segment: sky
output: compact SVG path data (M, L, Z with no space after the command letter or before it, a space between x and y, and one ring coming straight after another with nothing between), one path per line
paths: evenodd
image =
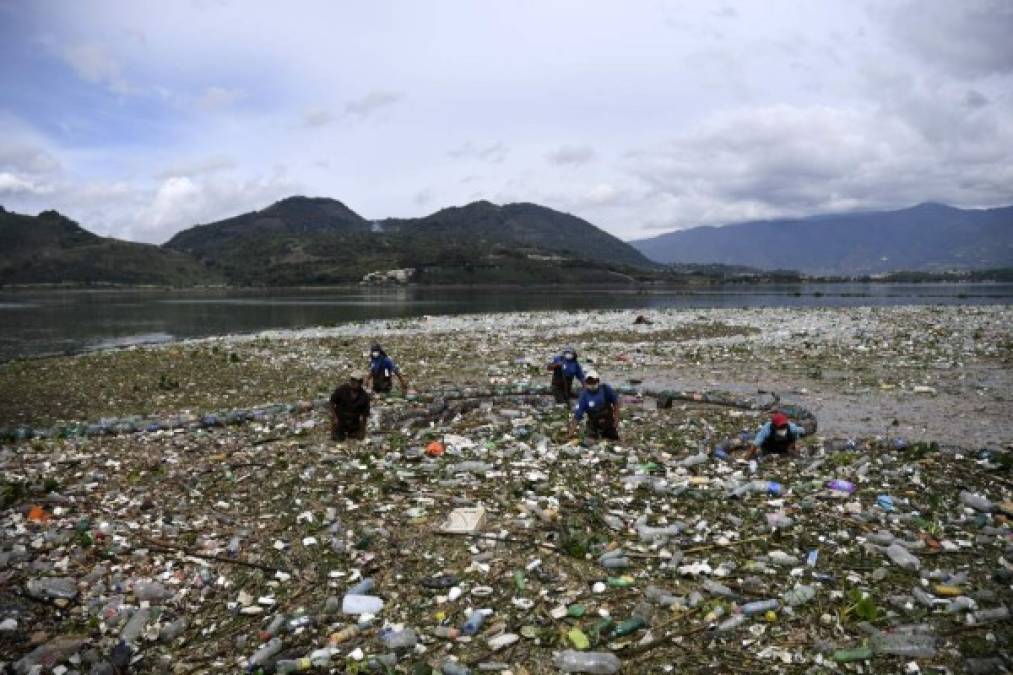
M534 202L579 216L626 240L695 226L846 211L901 208L929 200L977 208L1013 204L1013 3L1008 0L764 0L736 2L563 0L347 2L227 0L123 1L0 0L0 205L23 214L54 208L96 233L159 244L183 228L259 209L292 194L337 198L368 219L418 216L484 198L495 203Z

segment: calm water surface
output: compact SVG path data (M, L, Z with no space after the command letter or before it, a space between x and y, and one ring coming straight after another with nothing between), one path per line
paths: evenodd
M922 305L935 304L1013 304L1013 284L805 284L797 285L730 286L703 290L676 289L651 291L592 289L410 289L212 289L177 291L155 290L31 290L0 291L0 361L18 358L234 333L254 332L267 329L325 326L371 319L428 315L563 309L692 308Z

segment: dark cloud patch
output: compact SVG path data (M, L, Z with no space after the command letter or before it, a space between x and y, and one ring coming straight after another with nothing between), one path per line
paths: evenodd
M549 153L547 157L550 162L557 165L583 165L595 159L595 151L591 146L583 145L563 145Z
M989 99L980 92L970 88L964 95L964 105L969 108L979 108L988 105Z
M933 64L953 74L971 77L1013 73L1013 50L1010 37L1013 33L1013 3L1008 0L912 0L895 9L889 19L890 27L902 46L922 61Z

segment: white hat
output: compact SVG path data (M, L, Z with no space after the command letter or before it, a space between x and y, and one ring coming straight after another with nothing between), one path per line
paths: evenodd
M598 381L602 380L601 379L597 371L592 369L585 372L585 380L589 379L593 379Z

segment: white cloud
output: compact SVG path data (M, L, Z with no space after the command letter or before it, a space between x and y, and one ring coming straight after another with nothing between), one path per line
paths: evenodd
M503 143L499 142L484 146L477 146L469 141L446 153L450 158L459 159L477 160L490 163L497 164L501 163L505 160L509 150Z
M103 85L117 93L129 93L131 88L123 77L120 65L106 46L95 42L71 45L63 50L63 58L81 78L93 83Z
M401 99L402 95L396 92L379 90L370 92L362 97L358 99L347 102L345 106L345 112L350 115L362 118L368 117L380 109L393 105Z
M559 165L582 165L592 161L595 157L595 151L591 146L583 145L563 145L548 154L548 159L551 163Z
M0 172L0 195L8 195L29 194L38 195L47 194L52 191L52 187L39 184L34 181L23 178L9 172Z
M334 115L329 111L320 107L311 107L304 112L302 120L304 126L309 127L318 127L325 126L334 121Z
M246 93L239 89L216 86L210 86L205 88L196 101L197 106L206 111L213 111L222 109L230 106L246 97Z

